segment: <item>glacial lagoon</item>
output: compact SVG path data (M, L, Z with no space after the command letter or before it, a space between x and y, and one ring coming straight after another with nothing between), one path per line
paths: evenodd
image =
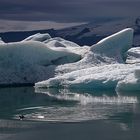
M0 139L13 139L24 138L28 139L34 137L34 139L45 137L51 139L57 139L57 137L64 139L71 139L69 138L78 139L84 139L86 135L88 135L88 139L97 138L112 139L112 137L115 139L133 139L135 136L135 140L140 138L139 130L140 128L140 92L131 92L117 93L111 90L93 91L81 90L77 91L65 89L40 89L36 90L32 87L17 87L15 88L1 88L0 91ZM18 116L22 114L26 117L21 121ZM53 135L53 131L55 131L55 135ZM100 134L100 130L103 134L103 135ZM25 136L21 138L22 135ZM98 133L95 132L98 131ZM28 136L31 135L31 137Z

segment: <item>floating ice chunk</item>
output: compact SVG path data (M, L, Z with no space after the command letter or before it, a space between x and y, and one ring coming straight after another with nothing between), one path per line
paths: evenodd
M93 67L80 70L74 71L70 73L55 77L56 78L51 78L48 80L36 83L35 86L37 88L43 87L50 88L54 87L67 88L79 88L102 89L115 89L117 85L118 82L124 79L125 79L126 76L134 72L137 67L138 66L133 65L119 64L109 64L111 65L106 65L97 67Z
M43 119L46 118L42 115L38 115L37 118L39 119Z
M31 36L30 36L23 40L24 41L38 41L43 42L51 38L51 37L48 33L44 34L39 33L35 34Z
M76 88L92 88L94 89L111 88L115 89L118 82L123 81L129 75L134 74L138 80L139 75L139 71L135 70L140 68L136 65L128 64L119 64L121 63L125 63L125 55L126 51L130 48L132 44L133 34L133 29L126 29L117 33L102 40L96 44L90 47L88 46L81 47L75 43L59 38L51 38L49 34L36 34L27 38L21 42L4 44L0 44L0 84L19 83L34 83L46 79L47 81L36 83L36 87L53 87ZM57 76L59 72L61 72L61 76Z
M128 28L110 36L102 40L96 44L92 46L91 47L91 48L87 47L85 52L86 52L84 56L83 54L83 59L77 62L76 63L63 65L58 67L57 70L62 73L60 76L57 76L46 81L39 82L34 85L37 87L49 87L74 88L80 88L101 89L115 89L118 84L119 81L123 81L127 76L132 74L135 73L139 66L135 65L125 64L119 64L121 63L125 63L126 55L126 51L130 48L132 47L133 33L133 29Z

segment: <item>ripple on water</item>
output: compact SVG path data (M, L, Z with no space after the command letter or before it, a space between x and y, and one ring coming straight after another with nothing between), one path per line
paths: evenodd
M118 96L120 95L112 96L108 96L104 95L100 96L96 96L89 94L85 93L85 94L66 92L64 92L53 94L50 92L45 92L43 91L42 93L57 101L57 104L51 104L44 106L36 106L26 108L22 108L17 110L17 114L22 112L25 116L26 121L27 120L46 121L52 121L57 122L55 121L66 122L77 122L91 120L107 119L115 114L125 112L133 111L135 107L135 106L138 102L138 100L136 96ZM65 102L70 102L72 103L68 104L63 103L62 105L63 100ZM13 118L18 118L18 114Z

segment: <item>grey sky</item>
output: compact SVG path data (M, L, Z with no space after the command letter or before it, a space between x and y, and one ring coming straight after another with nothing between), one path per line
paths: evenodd
M62 23L72 23L88 22L92 21L97 18L115 18L122 17L124 18L135 17L139 16L140 10L139 6L140 4L140 0L0 0L0 20L5 20L9 22L14 20L19 22L22 21L36 21L34 22L43 21L48 21Z

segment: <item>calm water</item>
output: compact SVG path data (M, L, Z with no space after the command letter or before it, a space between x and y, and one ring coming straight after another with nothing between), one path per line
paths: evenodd
M42 130L50 128L49 130L49 134L53 131L51 129L55 123L54 129L61 126L63 131L64 132L71 128L73 124L76 130L72 129L74 132L77 130L79 131L75 134L72 135L77 135L82 137L77 137L77 139L82 139L86 134L93 135L93 132L103 129L102 131L108 135L106 131L109 129L110 133L116 132L113 137L117 139L131 139L135 136L135 139L140 139L140 92L124 93L117 93L113 91L88 91L84 90L78 91L70 91L62 89L61 90L57 89L50 90L42 89L36 91L31 87L23 87L19 88L1 88L0 91L0 136L2 135L1 139L7 138L9 134L15 134L28 131L26 130ZM20 121L18 115L23 114L26 118L22 121ZM87 133L83 133L85 127L89 131ZM91 126L93 131L91 132ZM64 126L66 128L63 130ZM66 137L63 138L66 139Z

